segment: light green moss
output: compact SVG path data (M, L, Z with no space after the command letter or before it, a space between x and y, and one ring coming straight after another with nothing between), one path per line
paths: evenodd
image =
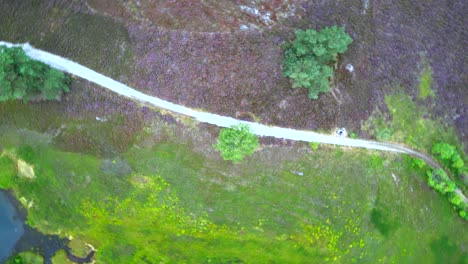
M443 141L448 142L452 144L459 145L456 134L451 127L446 126L441 120L429 118L428 109L423 106L419 105L408 95L402 92L397 93L385 96L385 102L388 109L388 115L378 111L375 111L368 121L363 125L363 129L368 131L379 140L384 141L388 141L404 143L416 148L423 149L429 153L434 142Z
M40 264L44 263L44 261L43 257L36 253L32 252L22 252L8 260L6 263L9 264Z
M428 97L432 97L433 98L435 97L435 93L432 89L433 84L432 71L431 67L426 67L423 71L420 78L420 81L418 86L419 90L419 95L418 97L423 100L424 100Z
M52 262L54 264L73 264L74 262L69 261L66 253L65 250L58 250L54 256L53 255Z

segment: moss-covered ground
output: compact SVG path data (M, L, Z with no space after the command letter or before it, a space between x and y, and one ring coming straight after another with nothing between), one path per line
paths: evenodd
M433 115L433 107L427 107L427 101L433 100L425 95L423 99L420 95L428 93L425 87L417 99L406 94L400 90L386 96L385 101L388 114L378 110L374 111L373 115L363 124L363 129L366 130L378 140L383 141L390 141L407 145L424 153L431 154L432 147L437 143L448 143L456 147L466 165L467 158L464 151L465 145L458 138L456 133L450 125ZM465 178L467 176L462 174L458 177L454 177L457 184L465 193L468 190ZM427 86L427 80L429 72L426 70L422 73L420 85ZM434 105L433 101L428 105Z
M2 127L0 137L2 149L0 186L12 189L28 208L28 223L44 232L70 235L94 246L98 251L96 258L99 263L156 263L160 261L171 263L190 263L242 261L248 263L322 263L326 261L342 263L356 262L413 263L423 261L427 263L462 263L467 260L466 238L459 234L467 225L444 199L427 187L424 172L413 168L410 158L362 150L333 148L320 145L315 151L306 145L296 144L292 146L266 146L238 165L223 161L216 152L209 151L217 139L209 133L213 129L192 124L184 126L157 116L144 124L145 129L131 135L132 139L126 148L114 148L113 157L98 152L68 149L59 140L55 130L33 132L39 128L30 125L27 116L34 108L37 114L51 114L37 109L38 105L25 105L15 112L8 112L10 119L18 121ZM15 158L22 158L35 168L36 178L32 180L19 178L15 166ZM80 136L94 139L97 144L113 144L103 137L95 136L113 129L108 125ZM57 123L66 125L78 123L77 117L59 117ZM82 127L89 126L93 121L85 118L80 120ZM122 118L116 115L106 121L112 123ZM116 142L125 136L117 135ZM56 256L56 262L64 257Z

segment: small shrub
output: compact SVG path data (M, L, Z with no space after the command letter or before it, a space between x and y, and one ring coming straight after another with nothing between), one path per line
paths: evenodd
M422 168L425 166L426 166L426 164L423 160L415 158L412 158L412 165L413 167L421 169Z
M23 262L22 258L21 257L17 255L18 256L13 257L11 260L10 259L8 263L13 264L22 264Z
M460 216L465 219L468 220L468 214L466 210L460 210L459 213Z
M317 142L310 142L310 145L311 149L315 151L316 150L319 148L319 143Z
M456 147L452 145L447 143L440 142L433 145L432 149L432 153L446 166L456 175L458 176L463 173L465 169L465 165L463 160L460 155L456 149Z
M329 92L329 80L333 75L333 70L329 64L337 60L337 53L344 53L347 49L348 45L352 42L352 38L346 33L342 27L333 26L327 27L318 32L312 29L304 30L298 30L295 32L296 38L285 52L284 63L284 75L293 80L293 88L303 87L309 89L309 98L313 99L317 99L320 92Z
M443 160L447 160L452 158L452 155L454 155L456 151L455 147L452 145L445 143L436 143L432 148L432 153L439 156Z
M463 202L463 197L457 193L451 193L451 195L449 197L450 202L456 206L460 208L461 206L462 208Z
M259 145L259 141L257 136L252 133L248 125L241 124L228 128L222 129L219 135L218 142L216 145L216 149L220 152L224 160L230 160L234 162L234 163L238 163L244 159L244 157L253 154Z
M464 166L464 162L458 153L455 153L451 158L451 165L455 170L459 170L463 168Z
M435 189L443 194L450 193L455 191L456 187L455 183L451 180L449 178L445 172L441 169L437 169L435 170L431 170L427 171L428 181L429 186L433 187Z
M71 79L62 72L52 68L42 62L30 59L25 53L22 48L17 47L9 48L5 46L0 46L0 102L10 100L21 99L24 101L32 100L40 98L49 100L54 99L58 99L63 92L69 92L69 86Z

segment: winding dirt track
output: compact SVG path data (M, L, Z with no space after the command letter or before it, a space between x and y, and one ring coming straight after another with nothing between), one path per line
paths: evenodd
M222 127L228 127L239 124L245 124L249 125L255 135L262 136L269 136L273 137L299 141L314 142L352 147L356 147L402 153L407 154L422 159L427 163L433 167L439 168L440 166L429 157L423 154L400 145L373 141L345 138L341 138L336 136L321 134L310 131L299 130L265 125L257 123L240 120L225 116L198 111L184 106L175 104L140 92L120 82L114 80L86 67L65 58L34 48L28 43L20 44L16 44L0 41L0 44L8 47L22 47L28 56L32 58L43 62L55 68L87 80L110 90L122 96L128 97L137 101L194 118L198 121Z
M310 131L299 130L265 125L257 123L240 120L225 116L199 111L180 105L175 104L140 92L120 82L114 80L79 64L69 60L53 54L34 48L27 43L23 44L16 44L0 41L0 45L22 47L28 56L32 58L43 62L55 68L87 80L113 91L119 95L131 98L137 101L194 118L198 121L222 127L228 127L238 124L245 124L249 125L255 135L262 136L268 136L298 141L315 142L321 143L380 150L385 151L404 153L421 158L432 165L436 165L430 158L399 145L363 140L346 138L342 138L330 135L321 134Z
M16 44L0 41L0 46L3 45L9 47L22 47L28 56L32 58L43 62L57 69L87 80L110 90L118 94L135 100L143 103L191 117L198 121L222 127L228 127L239 124L245 124L249 125L253 133L259 136L267 136L298 141L313 142L371 149L401 153L409 155L423 160L429 165L434 168L442 168L433 159L421 153L397 144L378 142L374 141L344 138L307 131L265 125L257 123L240 120L225 116L198 111L184 106L175 104L140 92L120 82L114 80L86 67L65 58L34 48L28 43L20 44ZM466 202L468 199L459 188L455 191L462 195Z

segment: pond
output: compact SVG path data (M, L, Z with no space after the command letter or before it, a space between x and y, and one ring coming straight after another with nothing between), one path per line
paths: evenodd
M75 256L68 244L71 241L67 238L62 238L57 235L52 235L44 234L33 228L25 224L26 212L21 206L20 202L14 198L13 194L7 190L0 189L0 263L4 263L8 258L22 252L32 251L43 258L45 264L52 263L52 257L60 250L64 250L69 261L77 263L87 263L92 262L95 251L90 251L86 257Z
M0 190L0 264L4 261L11 255L16 244L20 238L24 234L23 222L18 212L15 207L11 202L5 191Z

